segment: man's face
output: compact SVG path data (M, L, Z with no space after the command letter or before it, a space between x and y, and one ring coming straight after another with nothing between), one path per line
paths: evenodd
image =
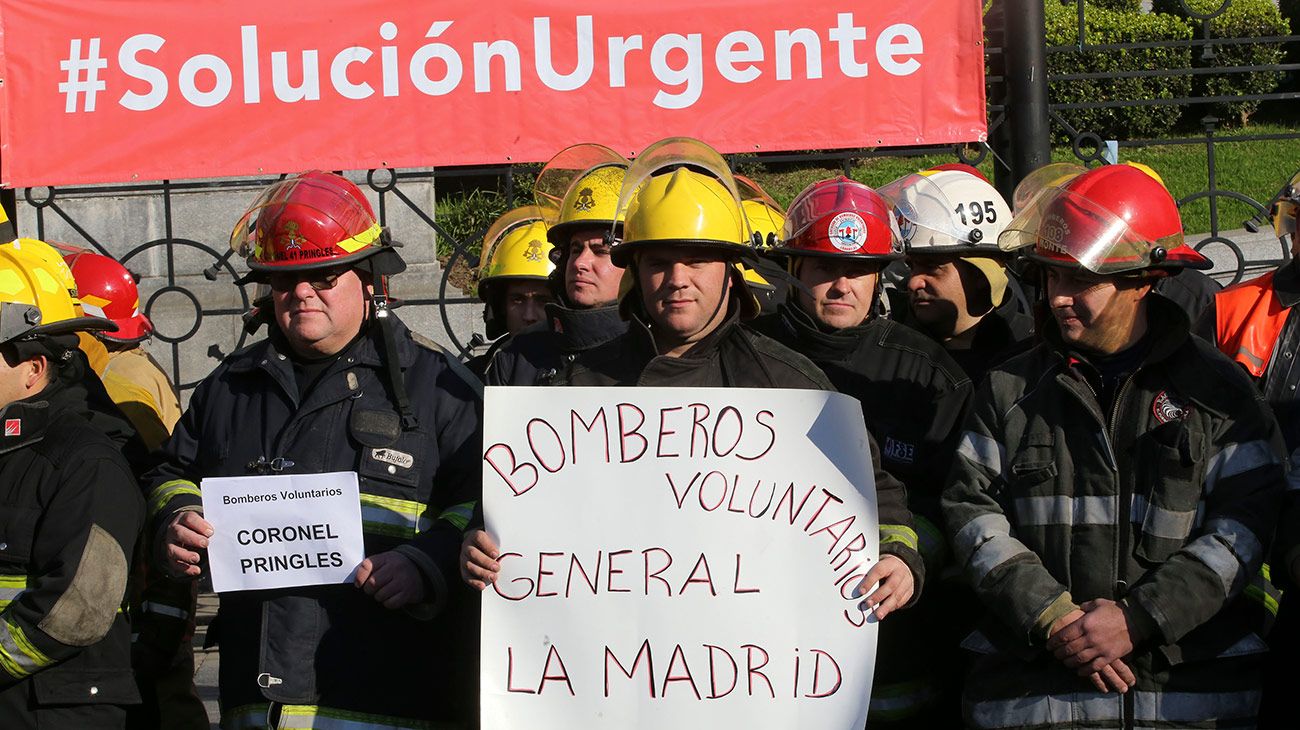
M1052 266L1047 268L1046 283L1048 302L1064 340L1082 350L1105 355L1118 352L1131 344L1137 324L1142 300L1150 289L1148 280L1098 275L1084 270Z
M712 333L725 318L728 310L727 302L733 269L724 256L707 248L675 247L656 247L637 255L637 276L645 310L655 328L680 344L693 343Z
M873 303L881 263L834 257L806 256L796 261L796 276L809 291L798 290L798 301L801 308L827 326L837 329L842 329L859 325L867 319Z
M367 295L370 289L353 269L326 269L298 272L287 272L271 275L271 290L277 324L297 353L309 357L327 356L341 351L359 332L367 310Z
M961 275L952 257L927 256L921 257L908 256L905 261L909 269L907 289L910 304L917 320L928 328L948 329L956 321L958 313L967 311L967 301Z
M570 238L565 271L565 281L566 295L571 305L576 308L591 308L613 304L618 298L620 281L624 270L614 265L610 258L610 246L605 240L605 229L594 228L577 231Z
M543 306L552 299L545 282L533 280L512 280L506 282L504 293L504 315L507 332L512 335L542 320L545 314Z

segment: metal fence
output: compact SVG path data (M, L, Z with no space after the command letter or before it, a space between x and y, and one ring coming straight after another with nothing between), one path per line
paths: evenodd
M188 298L194 309L194 323L187 331L155 336L170 349L172 377L182 391L194 388L199 380L181 378L182 349L205 350L213 365L228 353L219 346L196 337L204 318L239 318L251 307L254 292L241 286L236 306L211 306L178 282L185 275L195 276L199 271L178 271L179 251L188 251L191 269L195 251L199 254L201 273L208 281L234 283L239 274L225 240L200 241L173 236L173 195L270 183L277 179L185 182L26 189L18 193L33 210L36 230L24 232L43 238L51 217L72 228L84 241L72 241L109 253L95 221L78 221L60 203L61 199L80 195L153 194L162 200L165 236L138 245L119 257L129 268L135 258L161 250L165 261L165 283L141 303L146 314L150 314L159 298L172 292ZM437 236L441 276L435 296L408 299L404 305L435 307L451 341L444 343L463 356L471 349L470 337L454 328L447 308L478 302L456 287L454 280L466 281L465 272L478 266L475 235L453 236L431 211L404 192L403 185L436 179L440 187L463 178L492 181L509 207L522 202L517 176L535 174L536 167L506 166L426 171L371 170L364 181L378 199L378 217L385 226L395 208L410 211ZM993 19L987 51L990 144L898 149L863 149L732 158L732 165L811 165L841 168L847 176L857 163L867 158L932 155L950 156L952 160L979 165L990 153L998 158L999 185L1006 189L1007 166L1001 156L1010 154L1018 141L1006 138L1005 80L1024 70L1003 68L1003 51ZM1256 214L1266 213L1269 203L1219 185L1216 152L1223 145L1252 141L1300 139L1300 133L1260 135L1218 133L1218 120L1207 114L1202 120L1200 133L1169 139L1119 139L1121 149L1151 145L1204 145L1207 154L1206 189L1179 199L1179 206L1208 201L1211 222L1209 234L1193 244L1199 249L1217 245L1227 247L1237 262L1234 280L1240 279L1248 264L1273 264L1289 255L1283 245L1277 258L1250 262L1230 232L1241 225L1241 220L1227 220L1219 213L1223 202L1234 201ZM1055 133L1067 140L1078 163L1093 165L1102 163L1106 149L1103 132L1073 126L1066 117L1070 110L1154 106L1177 110L1235 101L1275 102L1300 98L1300 92L1281 89L1260 94L1186 96L1173 98L1117 99L1049 103L1048 112ZM1197 13L1183 5L1205 37L1186 40L1133 43L1089 43L1086 22L1090 8L1080 0L1077 5L1078 39L1075 44L1047 47L1047 54L1104 54L1155 48L1205 49L1257 42L1296 44L1300 36L1291 35L1261 38L1211 38L1208 29L1232 4L1229 0L1212 13ZM1281 63L1264 66L1219 66L1203 63L1186 68L1138 69L1118 72L1119 76L1166 78L1186 75L1241 74L1265 71L1294 75L1300 63ZM1099 73L1048 74L1047 82L1070 82L1099 77ZM239 335L235 348L245 344L247 333Z

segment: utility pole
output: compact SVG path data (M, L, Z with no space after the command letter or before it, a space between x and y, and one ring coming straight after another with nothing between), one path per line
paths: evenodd
M1005 114L1001 127L994 136L994 148L1002 160L995 161L995 178L998 189L1008 201L1014 188L1029 173L1051 161L1045 33L1044 0L996 0L1001 7L1002 88L1004 92Z

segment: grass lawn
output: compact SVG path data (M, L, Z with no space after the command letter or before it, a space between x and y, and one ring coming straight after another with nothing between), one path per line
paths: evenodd
M1252 124L1243 132L1230 130L1215 137L1220 140L1215 147L1218 190L1242 193L1266 205L1277 190L1300 166L1300 139L1230 142L1232 136L1294 133L1296 127L1271 124ZM1204 144L1120 148L1120 160L1143 162L1158 171L1176 199L1181 199L1208 188L1207 152ZM951 155L913 157L885 157L859 160L852 169L852 177L870 185L878 186L907 173L941 163L955 161ZM756 169L746 171L783 205L787 205L798 192L811 182L841 173L834 167L810 167L795 170L772 173ZM1252 206L1224 198L1219 198L1219 227L1224 230L1236 229L1256 212ZM1190 233L1204 233L1210 230L1209 201L1202 199L1187 204L1182 210L1185 229ZM1075 158L1068 146L1053 149L1054 161L1068 162ZM992 176L992 157L980 166L985 175Z
M1299 124L1254 123L1244 131L1228 130L1216 136L1216 166L1219 190L1242 193L1266 206L1279 187L1300 167L1300 139L1232 142L1233 136L1295 133L1300 130ZM1205 144L1120 147L1120 160L1146 163L1158 171L1177 200L1208 189L1208 174ZM477 259L480 235L507 206L500 190L477 189L438 198L436 217L456 238L466 241L470 256ZM838 167L780 165L779 172L769 171L760 163L742 160L738 168L763 186L784 207L808 184L841 173ZM851 176L876 187L911 172L954 160L952 154L928 156L863 158L855 161ZM1256 212L1253 206L1226 198L1219 198L1219 229L1235 230ZM1210 231L1210 206L1206 199L1189 202L1182 209L1185 230L1191 235L1202 235ZM531 183L527 171L515 173L517 189L526 199ZM1053 160L1067 162L1074 159L1069 147L1060 147L1053 150ZM458 261L467 271L455 278L467 281L474 261ZM993 165L991 155L980 167L991 178ZM440 257L451 253L445 242L439 244Z

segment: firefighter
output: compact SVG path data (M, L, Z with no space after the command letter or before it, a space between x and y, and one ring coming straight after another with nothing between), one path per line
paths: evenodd
M881 269L902 256L903 241L886 199L867 186L842 177L812 183L794 199L786 217L782 243L769 252L784 259L796 285L777 313L757 319L754 328L814 361L839 391L860 399L868 431L882 447L882 467L905 485L931 587L942 570L946 552L939 529L938 502L972 384L939 344L906 326L876 315L881 296ZM955 667L956 641L939 628L953 623L943 619L941 602L926 600L881 631L870 716L871 724L948 725L958 718Z
M754 254L732 176L720 155L701 141L671 137L648 147L630 168L620 196L620 209L626 209L625 238L613 250L614 263L625 268L628 282L619 307L631 323L626 334L579 354L562 376L561 384L579 386L719 387L832 389L824 374L802 356L740 325L758 314L759 304L745 285L738 263ZM916 535L901 484L878 468L875 474L879 513L881 559L862 581L865 588L880 580L880 587L863 598L880 620L911 603L919 593L924 571L916 546ZM468 532L461 555L462 578L479 590L497 578L499 547L485 531ZM874 465L880 464L878 447L869 440Z
M496 343L489 351L469 361L466 366L481 378L497 347L507 341L502 337L514 335L544 320L544 308L552 299L548 281L554 266L549 254L552 249L540 208L533 206L525 206L508 211L496 220L484 236L478 275L478 296L485 303L484 316L488 338Z
M1296 172L1275 198L1269 212L1278 239L1290 238L1292 258L1277 269L1219 292L1205 312L1198 327L1201 334L1246 371L1277 418L1289 457L1292 483L1300 465L1300 410L1295 388L1300 382L1300 368L1294 365L1300 346L1300 318L1291 317L1300 298L1300 248L1296 234L1297 211L1300 207L1300 171ZM1284 728L1295 724L1291 704L1288 661L1300 637L1295 600L1282 600L1270 591L1261 596L1270 599L1278 620L1269 641L1273 648L1261 714L1261 727ZM1289 588L1300 587L1300 492L1293 490L1288 493L1288 505L1279 528L1279 543L1274 564L1281 567L1276 576L1279 583Z
M139 307L139 295L135 277L115 259L79 248L63 255L75 280L84 313L111 320L118 328L111 332L99 332L80 346L89 358L114 404L129 420L150 451L157 449L169 436L181 414L176 390L160 367L140 346L154 332L152 323ZM151 570L147 560L138 560L133 567L133 590L130 602L132 622L132 664L143 701L129 712L128 727L141 729L206 728L211 725L193 680L195 668L192 642L197 604L197 585L189 581L174 581L156 569Z
M141 700L130 674L130 629L124 613L129 569L145 513L131 469L115 444L91 423L90 407L80 384L85 362L76 356L78 331L109 330L115 326L102 318L81 316L65 282L71 276L62 260L30 255L23 249L40 242L22 239L0 247L0 447L0 594L0 714L5 728L124 728L127 707Z
M389 309L388 278L406 267L360 190L340 175L315 171L284 179L266 189L235 227L231 245L250 265L249 279L270 284L269 337L231 355L198 386L171 439L162 447L162 464L145 477L152 534L161 534L154 556L170 575L192 579L201 575L203 551L216 528L202 518L199 483L204 477L357 472L361 489L360 506L366 557L356 568L354 584L225 593L212 629L220 650L220 706L224 728L290 728L328 726L414 728L437 722L459 727L474 704L472 635L455 571L460 535L478 498L482 402L476 379L440 347L411 332Z
M96 369L114 401L137 429L149 449L157 449L170 434L181 414L177 391L159 365L141 346L154 333L152 322L140 309L139 293L134 275L112 258L85 250L64 255L75 279L84 312L109 319L119 326L115 332L99 333L95 336L107 348L104 365Z
M940 344L976 384L992 365L1024 344L1033 334L1033 319L1018 310L1006 264L1007 255L997 247L998 236L1011 219L1011 210L996 189L980 176L958 169L933 170L906 176L879 189L894 206L905 239L908 276L903 297L890 310L895 319L916 328Z
M1247 727L1255 724L1265 646L1257 632L1260 614L1245 590L1263 562L1284 487L1278 426L1242 373L1210 345L1190 334L1186 311L1163 297L1151 296L1154 282L1189 261L1177 207L1161 183L1135 167L1111 164L1016 193L1027 201L998 240L1004 250L1020 250L1041 269L1050 315L1036 347L990 370L974 398L942 502L957 562L984 605L982 627L962 644L976 654L964 692L965 719L972 727L1098 727Z
M618 314L617 301L623 270L610 260L610 249L622 236L622 218L617 209L619 192L629 163L623 156L603 145L584 143L563 149L542 168L534 187L535 199L548 226L547 237L553 246L549 253L554 266L549 281L554 300L545 306L545 321L506 341L493 357L484 381L489 385L550 385L561 368L576 354L614 338L626 330L626 324Z

